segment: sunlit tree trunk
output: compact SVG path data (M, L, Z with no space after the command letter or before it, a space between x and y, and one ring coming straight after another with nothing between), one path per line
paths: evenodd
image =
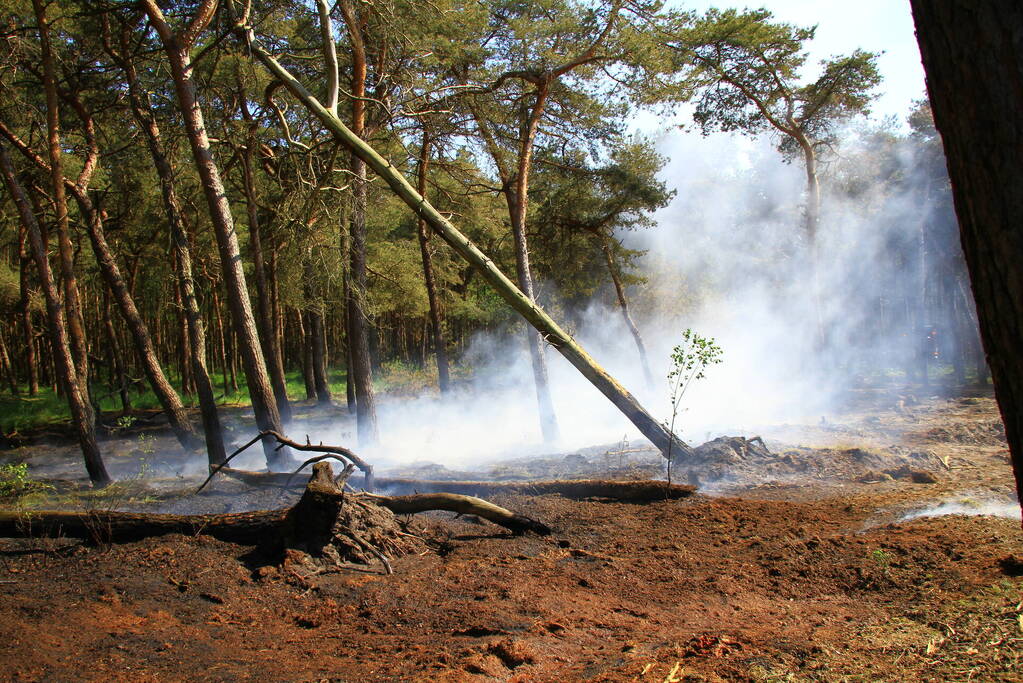
M358 436L360 445L371 445L379 441L379 436L372 379L372 368L369 344L369 322L367 312L366 231L367 189L366 165L362 159L353 154L350 163L353 193L350 227L350 259L347 302L348 342L351 364L349 370L354 381ZM366 50L363 41L363 23L351 0L342 0L339 4L346 25L352 48L351 84L352 100L352 131L361 138L365 137L365 104L367 71Z

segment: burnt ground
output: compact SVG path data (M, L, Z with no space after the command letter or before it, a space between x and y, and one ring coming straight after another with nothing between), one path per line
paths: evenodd
M63 539L0 539L0 680L261 681L653 681L1023 680L1023 539L1019 519L980 513L1012 514L1011 474L996 407L989 395L947 400L871 395L845 413L811 425L775 425L760 432L769 451L722 442L700 452L698 466L680 463L673 477L698 483L702 492L688 499L639 505L546 496L505 496L494 501L549 523L553 536L512 536L484 522L439 513L412 521L415 533L429 539L429 550L393 560L394 575L379 574L378 567L313 575L290 566L259 566L251 549L202 536L168 536L108 547ZM659 472L660 464L646 448L621 445L494 465L485 473L505 479L558 476L642 476ZM185 478L176 486L138 483L98 497L73 499L75 483L62 481L44 502L175 510ZM194 505L213 511L233 509L242 485L224 480ZM33 472L56 472L41 446L26 446L15 454L33 464ZM394 474L429 474L433 479L481 475L421 465ZM277 491L247 497L248 506L278 501Z

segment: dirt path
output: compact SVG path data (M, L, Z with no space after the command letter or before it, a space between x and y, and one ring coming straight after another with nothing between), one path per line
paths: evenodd
M441 515L420 522L424 534L441 539L438 552L396 560L393 575L354 571L309 577L293 568L257 567L250 549L205 538L173 536L106 548L54 540L0 540L0 680L514 681L892 680L1023 680L1023 543L1018 519L971 515L901 518L945 504L976 513L1011 500L1011 477L992 399L981 398L868 408L810 428L781 426L763 435L774 451L769 466L735 465L744 478L712 486L716 494L644 505L520 496L495 501L543 520L556 529L552 537L508 537L496 527ZM910 471L930 472L931 481L915 481Z

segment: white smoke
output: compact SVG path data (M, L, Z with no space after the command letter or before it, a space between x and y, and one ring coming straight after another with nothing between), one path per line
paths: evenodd
M820 416L841 409L837 399L862 375L882 365L895 366L914 351L912 334L882 335L875 324L879 298L892 297L892 283L913 280L904 272L892 272L890 245L912 239L920 224L913 198L894 193L891 183L865 187L851 200L824 188L819 242L823 318L830 331L830 345L815 349L816 318L813 306L813 280L801 233L805 178L800 164L785 164L770 139L751 140L722 134L707 137L677 132L664 137L659 148L669 161L661 176L678 193L673 203L658 214L656 228L620 235L627 247L647 250L637 268L649 281L630 290L631 304L648 349L655 385L647 386L634 342L609 291L575 316L580 326L572 331L587 351L662 421L670 417L667 376L669 353L687 327L714 338L724 350L723 364L708 368L706 379L691 386L675 426L684 439L696 443L724 434L746 434L776 422L817 422ZM496 458L563 452L583 447L642 438L632 425L554 349L548 352L552 392L563 438L556 444L542 443L532 374L522 324L477 335L460 362L472 366L473 378L444 399L431 394L408 400L384 400L378 405L382 444L364 454L381 465L427 461L470 470ZM350 426L315 435L326 443L353 443ZM855 176L861 169L845 160L844 174ZM856 138L851 144L837 153L856 153Z

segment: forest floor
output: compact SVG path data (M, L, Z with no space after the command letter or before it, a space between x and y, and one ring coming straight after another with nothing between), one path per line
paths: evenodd
M637 504L523 495L496 497L495 502L550 524L552 536L513 536L476 519L434 513L415 520L419 533L434 540L428 553L394 559L392 576L369 569L311 576L254 561L252 549L205 537L173 535L105 547L64 539L0 539L0 679L19 681L111 680L126 681L652 681L1023 680L1023 543L1003 432L991 394L917 401L891 392L870 392L830 419L811 425L774 425L761 431L771 455L714 449L695 467L680 466L675 476L700 484L700 493L682 500ZM535 476L632 476L655 473L660 464L647 448L607 447L493 466L487 474L505 479ZM195 484L190 474L175 486L122 488L74 503L181 511L181 486ZM73 500L74 484L62 479L52 460L59 448L35 444L7 455L28 462L32 476L50 477L56 487L31 505ZM220 479L200 507L220 512L243 494L239 484ZM422 467L398 474L454 478L467 474ZM248 497L249 507L272 502L266 493ZM153 448L132 436L123 449Z

